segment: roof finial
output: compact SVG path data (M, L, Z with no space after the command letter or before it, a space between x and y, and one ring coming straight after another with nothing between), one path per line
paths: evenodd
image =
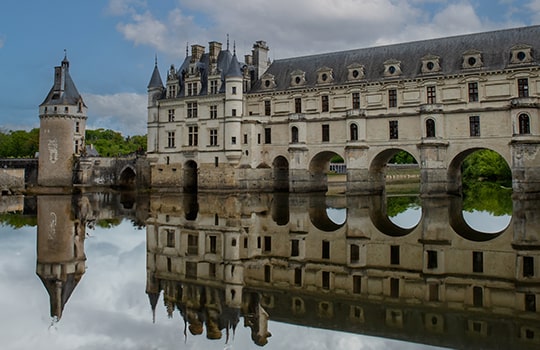
M234 39L233 44L233 54L236 55L236 44Z
M67 59L67 49L64 49L64 59Z
M229 49L229 35L227 32L227 41L226 48L228 52Z
M157 58L157 53L155 53L155 65L157 68L157 61L158 63Z
M186 57L190 56L189 55L189 42L186 42Z

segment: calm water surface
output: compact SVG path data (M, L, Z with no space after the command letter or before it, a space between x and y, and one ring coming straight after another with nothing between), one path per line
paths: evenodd
M447 198L421 200L416 197L334 197L274 194L208 195L159 194L148 197L113 193L89 193L78 196L2 197L0 236L0 290L2 311L0 333L3 349L244 349L416 349L441 347L530 348L540 347L540 318L536 304L540 295L538 265L540 255L523 247L521 239L538 233L535 203L515 202L505 209L471 208L465 201ZM528 270L531 257L533 261L532 277Z

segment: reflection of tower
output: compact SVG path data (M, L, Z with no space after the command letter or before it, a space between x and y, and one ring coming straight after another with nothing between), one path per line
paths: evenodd
M63 308L85 271L85 255L84 250L85 228L85 217L89 212L89 203L86 197L78 198L66 195L54 195L52 196L40 196L37 200L37 215L38 219L37 240L37 262L36 273L42 281L50 296L50 306L51 316L59 320L62 316Z
M40 121L40 132L38 184L42 186L72 186L73 158L83 153L86 121L86 107L69 73L69 62L65 56L60 66L55 68L54 84L44 101L39 107Z

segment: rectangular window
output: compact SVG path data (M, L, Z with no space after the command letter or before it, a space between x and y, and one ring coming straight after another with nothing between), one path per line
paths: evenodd
M534 294L525 294L525 310L527 311L536 312L536 295Z
M78 133L80 132L80 122L76 122L75 125L75 132Z
M476 82L472 82L468 84L468 90L469 102L476 102L479 100L478 89L478 83Z
M325 289L330 289L330 272L326 271L322 271L322 288Z
M271 144L271 128L266 128L264 129L265 133L265 144Z
M174 230L170 229L168 229L166 230L167 240L167 247L175 247L175 234Z
M232 109L231 114L233 116L237 116L237 109Z
M218 130L216 129L211 129L209 130L210 146L217 146L218 144Z
M353 92L352 95L352 109L360 109L360 93L358 92Z
M219 157L215 157L214 159L214 163L215 167L219 167Z
M175 118L175 110L173 109L169 109L168 112L168 121L170 122L174 122Z
M269 265L265 265L264 268L264 281L268 283L271 282L271 266Z
M236 143L236 138L237 137L233 136L231 138L231 144L235 145Z
M322 243L322 258L325 259L330 259L330 242L325 240L323 240Z
M528 256L524 256L523 259L523 277L533 277L534 275L534 257Z
M302 111L302 102L301 98L295 98L295 113L301 113Z
M358 263L359 261L359 257L360 253L359 246L355 244L351 244L350 249L350 262L353 263Z
M295 239L294 239L292 240L291 241L291 257L295 257L299 256L299 240Z
M188 102L187 105L187 118L197 118L197 102Z
M272 237L270 236L264 236L264 246L263 251L266 252L271 252L272 248Z
M397 90L395 89L391 89L389 90L388 91L388 106L391 107L397 107Z
M187 96L192 96L197 95L197 83L195 82L191 83L187 83Z
M519 79L518 80L518 97L529 97L529 92L528 79L526 78L521 78Z
M237 94L237 87L235 86L234 85L231 89L231 93L234 95Z
M399 296L399 279L397 278L391 278L390 281L390 296L394 298L398 298Z
M217 94L218 92L218 81L216 80L211 80L210 83L210 94Z
M329 125L327 124L323 124L322 127L322 142L329 142L330 140L330 132Z
M294 284L297 286L301 286L302 284L302 269L298 267L294 269Z
M430 269L434 269L438 267L437 251L429 250L427 252L427 268Z
M216 277L216 264L214 263L209 263L209 277Z
M361 276L355 275L353 277L353 293L358 294L362 293L361 292Z
M196 126L192 126L188 127L188 145L191 146L197 146L198 144L198 127Z
M168 98L175 98L176 96L176 86L174 85L170 85L168 88Z
M398 121L396 120L391 120L393 121L389 121L389 138L392 139L398 139Z
M243 137L243 142L244 144L248 144L248 134L244 134Z
M439 285L436 283L429 283L429 301L438 301L439 299Z
M210 119L217 119L217 105L211 105L210 108Z
M186 274L186 278L196 279L197 277L197 262L186 262L185 267Z
M328 95L325 95L321 96L321 108L322 112L328 112L329 110L329 97Z
M197 255L198 253L198 235L190 234L188 236L188 250L187 248L188 255Z
M265 116L270 116L271 114L271 101L267 100L263 102L265 103L264 104Z
M391 245L393 246L390 246L390 263L393 265L399 265L400 263L400 247L395 245Z
M471 116L469 117L470 127L470 136L472 137L476 137L480 136L480 123L479 116Z
M426 87L427 97L427 103L430 104L435 104L436 102L436 87L434 86L428 86Z
M209 237L209 252L215 254L217 251L217 236L213 235L212 235L210 236Z
M174 148L175 146L175 132L168 132L168 148Z
M483 252L473 251L473 256L472 254L473 262L473 272L478 273L482 273L483 271Z
M473 305L477 307L482 307L483 305L483 291L481 287L477 286L476 286L474 287L473 288Z
M261 135L259 132L257 135L257 143L260 144L261 144Z

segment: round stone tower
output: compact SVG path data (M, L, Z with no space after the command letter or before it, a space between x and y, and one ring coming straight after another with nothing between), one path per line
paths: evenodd
M38 185L55 187L64 186L71 186L73 182L73 168L75 161L85 150L84 140L87 115L87 108L69 73L69 62L65 56L60 66L54 68L54 84L44 101L39 107L40 127Z

